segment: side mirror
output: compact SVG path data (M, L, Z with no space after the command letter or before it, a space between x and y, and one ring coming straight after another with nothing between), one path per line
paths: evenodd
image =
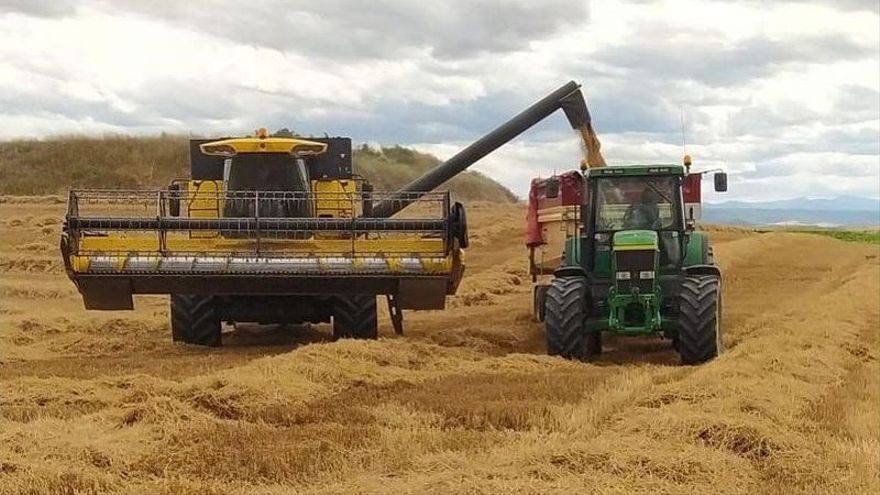
M724 172L718 172L714 174L714 190L717 192L725 192L728 190L727 179L727 174Z
M557 177L553 176L548 179L546 183L545 190L545 194L546 198L551 199L556 199L559 195L560 183Z

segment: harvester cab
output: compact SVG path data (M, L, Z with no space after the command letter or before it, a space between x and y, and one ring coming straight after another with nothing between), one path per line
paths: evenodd
M377 334L376 295L386 295L395 332L403 331L402 309L443 309L446 296L456 292L464 270L463 251L468 243L466 215L462 204L453 202L449 192L431 192L436 188L494 150L560 109L585 139L593 136L589 114L578 85L570 81L396 192L379 192L352 171L352 150L350 138L275 138L260 130L252 137L190 141L190 178L174 180L168 189L149 191L71 190L60 247L67 272L83 296L86 309L133 309L133 294L170 294L171 329L174 340L209 346L221 345L221 322L293 323L332 322L334 338L375 338ZM586 142L586 149L599 144Z
M550 178L533 180L530 193L527 241L533 280L552 278L549 282L534 286L535 315L545 323L548 352L568 358L589 359L601 353L603 332L626 336L659 335L670 339L686 364L700 363L713 358L721 351L721 270L716 266L707 234L694 229L699 215L701 173L689 173L689 156L684 165L640 165L595 167ZM726 190L726 175L722 172L716 174L716 191Z

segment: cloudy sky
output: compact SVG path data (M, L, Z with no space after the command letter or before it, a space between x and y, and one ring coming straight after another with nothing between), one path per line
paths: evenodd
M880 0L741 1L564 0L316 1L0 0L0 139L71 134L187 132L204 135L252 132L255 127L288 127L304 134L351 135L357 142L402 143L445 157L571 78L582 84L609 163L680 162L683 115L687 150L700 168L722 167L730 172L730 199L778 199L794 197L880 196ZM579 159L578 141L560 113L474 166L523 195L530 177L574 168Z

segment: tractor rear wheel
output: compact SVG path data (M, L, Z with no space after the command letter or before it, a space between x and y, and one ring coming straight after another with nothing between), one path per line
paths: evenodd
M221 335L222 331L221 322L215 304L215 297L207 295L181 294L171 294L170 299L171 327L173 340L189 344L216 347L221 345Z
M350 338L355 339L374 339L378 338L377 305L375 295L349 295L336 298L333 313L333 333L334 339Z
M586 336L585 327L587 290L586 281L579 277L568 277L566 278L555 278L548 287L545 298L545 312L544 316L547 347L549 355L556 355L569 359L582 359L599 353L601 349L601 342L594 336Z
M709 276L702 277L687 277L682 281L678 333L678 350L680 354L682 364L698 364L714 359L723 349L721 329L721 283L719 277Z

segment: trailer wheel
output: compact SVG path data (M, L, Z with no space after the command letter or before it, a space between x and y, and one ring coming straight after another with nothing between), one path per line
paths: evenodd
M586 332L584 338L584 359L591 359L601 355L602 349L602 335L600 331L593 331L591 332Z
M170 299L171 327L173 340L189 344L216 347L221 345L221 322L215 304L214 296L182 294L171 294Z
M561 277L553 280L547 290L545 298L545 329L548 353L570 359L579 359L588 357L589 350L585 348L585 340L586 336L584 326L586 314L586 305L587 289L585 279L578 277Z
M547 292L549 288L549 285L536 285L533 289L533 317L539 322L544 322L546 313L545 309L546 303Z
M356 339L376 339L378 335L377 310L376 297L372 295L350 295L336 298L333 313L333 339L349 338Z
M678 350L680 354L682 364L700 364L715 358L723 349L721 329L721 286L719 277L709 276L701 277L686 277L682 282L679 320L678 329Z

